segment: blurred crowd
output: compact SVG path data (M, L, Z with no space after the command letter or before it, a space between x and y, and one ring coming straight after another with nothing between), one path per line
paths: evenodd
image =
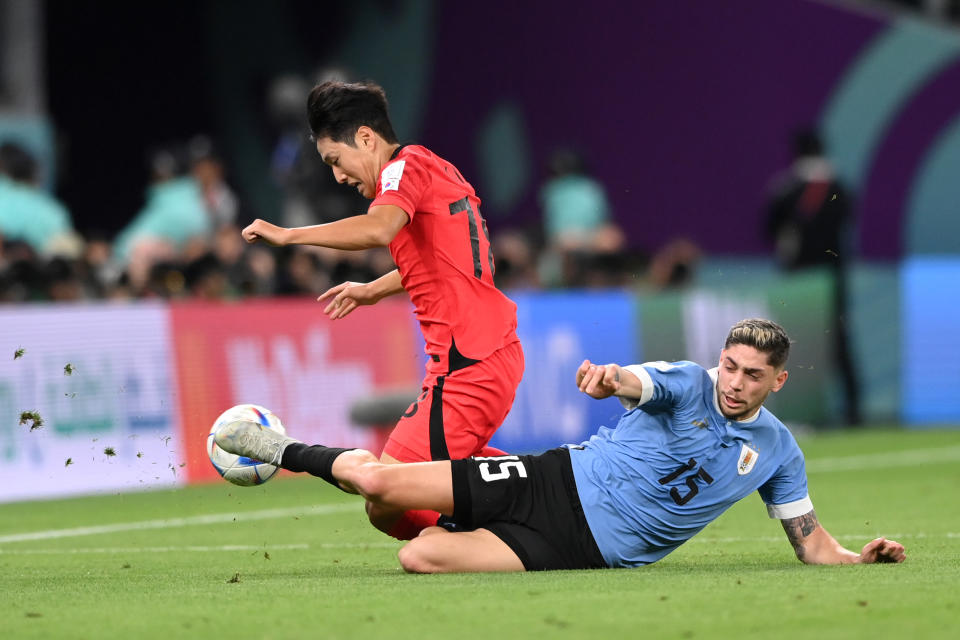
M312 294L343 280L363 280L373 278L393 267L388 251L342 252L300 247L279 249L263 246L247 246L239 232L244 221L240 200L225 178L224 165L207 137L197 137L184 144L159 149L150 156L150 181L142 210L112 239L75 230L67 208L38 185L39 169L27 150L9 141L0 147L0 302L69 301L92 299L173 298L226 299L237 297Z
M0 302L65 301L100 299L229 299L252 296L316 295L343 281L370 281L395 267L386 248L355 252L301 246L280 248L244 243L239 232L253 217L227 178L226 164L209 137L198 136L188 141L159 148L149 155L149 180L142 209L112 238L74 228L68 208L41 186L41 168L25 148L13 142L0 143ZM492 229L498 284L503 290L569 287L616 287L648 282L659 288L684 282L698 256L695 246L681 242L650 258L631 252L613 218L603 185L590 176L578 154L563 149L550 158L549 177L540 187L539 197L543 225L535 229ZM289 227L327 222L364 211L367 203L352 190L336 184L301 128L300 87L280 87L272 98L282 131L271 159L271 173L285 196L276 220Z
M939 21L945 21L960 24L960 0L892 0L893 3L909 11L924 15L931 19ZM870 0L874 3L882 5L886 4L891 0Z

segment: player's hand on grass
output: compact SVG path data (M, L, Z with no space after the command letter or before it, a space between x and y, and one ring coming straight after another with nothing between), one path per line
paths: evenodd
M860 554L860 563L868 564L871 563L896 563L903 562L905 558L905 551L903 545L897 542L881 537L871 541L864 546Z
M585 359L578 369L576 375L576 382L580 391L596 399L606 398L617 393L621 387L621 368L618 364L596 365Z
M347 281L329 289L317 298L318 303L330 299L329 304L324 308L324 312L332 320L343 318L359 306L364 305L372 305L379 301L380 297L370 283L360 283Z
M246 242L251 243L262 240L273 246L283 246L287 244L287 238L289 229L272 224L261 219L257 219L242 230L242 237Z

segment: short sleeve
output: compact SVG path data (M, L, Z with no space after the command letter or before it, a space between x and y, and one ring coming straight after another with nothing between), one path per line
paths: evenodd
M622 405L629 410L639 407L652 411L662 410L681 404L685 398L691 396L699 389L700 379L704 371L701 366L688 362L680 362L670 363L662 361L657 361L636 365L631 365L623 368L639 377L642 388L640 399L620 398Z
M422 161L416 155L410 155L389 163L382 169L377 187L378 193L370 206L389 205L397 206L407 213L411 222L423 197L431 182L430 174L422 165Z
M785 428L781 441L784 451L781 458L783 461L773 476L757 490L767 507L769 517L777 519L786 519L800 516L812 510L813 506L808 493L804 456L792 436Z

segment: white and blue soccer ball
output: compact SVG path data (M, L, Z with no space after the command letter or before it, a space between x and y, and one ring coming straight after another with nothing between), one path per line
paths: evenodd
M225 411L214 422L207 439L207 450L210 461L219 474L229 482L242 486L250 486L262 484L271 478L279 470L277 466L250 458L233 454L223 450L213 441L220 428L238 420L245 420L257 423L286 436L285 429L279 418L268 409L255 404L240 404Z

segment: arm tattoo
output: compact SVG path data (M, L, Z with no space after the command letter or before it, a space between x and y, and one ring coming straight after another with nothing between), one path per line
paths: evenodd
M803 544L805 538L811 534L819 525L814 509L806 514L793 518L781 520L782 525L787 536L794 549L798 559L803 560L806 550Z

